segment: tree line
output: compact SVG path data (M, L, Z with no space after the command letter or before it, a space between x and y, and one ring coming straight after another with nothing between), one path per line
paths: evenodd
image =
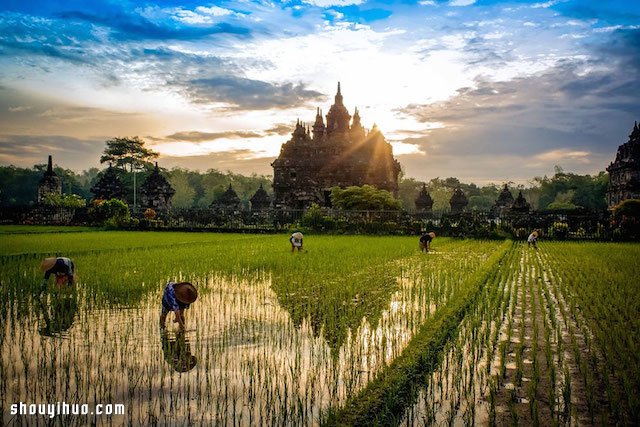
M79 172L55 166L54 171L61 180L63 193L76 195L88 201L92 199L91 189L109 165L113 166L128 192L126 202L133 204L134 175L138 188L154 168L153 160L158 157L157 153L144 146L145 141L137 137L118 137L106 141L106 147L100 160L105 169L92 168ZM604 171L594 176L569 173L556 166L553 177L535 177L528 186L508 184L515 199L519 190L535 210L557 209L568 210L582 208L595 211L607 209L605 194L608 183L608 174ZM272 195L272 176L254 174L247 176L229 171L223 172L212 168L204 172L194 171L182 168L173 168L162 172L176 192L172 200L173 206L177 208L206 208L231 185L238 195L245 207L249 208L249 200L261 184L268 193ZM386 208L412 210L415 206L414 202L425 183L433 201L433 211L448 210L450 199L456 187L460 187L470 201L466 209L483 211L489 210L502 190L502 185L492 184L481 186L471 183L464 183L453 177L441 179L437 177L425 182L402 176L399 180L398 202L364 188L355 197L348 197L354 190L335 190L335 196L348 200L343 204L351 206L349 199L360 198L361 206L368 206L382 199ZM35 204L38 183L46 169L46 164L38 164L30 168L21 168L14 166L0 166L0 206L21 206Z

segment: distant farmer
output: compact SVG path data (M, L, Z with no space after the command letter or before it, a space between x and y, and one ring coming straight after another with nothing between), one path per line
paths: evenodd
M50 257L43 260L41 264L41 270L45 271L44 278L42 284L42 291L46 290L47 283L49 278L52 274L55 274L55 283L59 288L65 285L65 283L70 286L74 284L74 264L71 259L64 257Z
M172 310L175 314L175 318L174 322L178 323L181 331L184 331L185 327L185 323L184 310L188 309L191 304L197 299L197 290L191 283L187 282L173 283L175 282L168 282L163 294L162 301L162 310L160 320L160 325L161 329L164 329L167 315Z
M532 246L537 249L537 241L539 234L537 230L538 229L534 229L532 233L529 235L527 240L529 248L530 247Z
M419 240L419 246L421 251L429 252L430 249L430 245L432 241L436 236L437 235L433 232L429 232L422 235Z
M303 234L300 232L294 232L291 236L289 240L291 244L291 249L292 253L297 248L299 252L302 251L303 247Z

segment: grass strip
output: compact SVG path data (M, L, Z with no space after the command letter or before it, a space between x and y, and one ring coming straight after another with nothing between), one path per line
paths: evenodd
M497 271L500 263L513 246L513 242L507 241L492 254L483 266L464 281L457 296L453 298L447 306L439 310L420 330L411 341L409 345L393 363L356 395L349 399L344 407L338 410L329 410L323 424L334 426L362 426L395 425L400 422L405 408L414 402L425 375L429 374L439 365L445 345L449 340L456 336L459 325L469 308L476 299L483 287Z

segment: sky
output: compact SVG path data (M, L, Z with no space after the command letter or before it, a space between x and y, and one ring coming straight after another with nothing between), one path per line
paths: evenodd
M318 106L327 114L340 81L345 104L351 113L358 107L365 129L376 124L391 144L405 176L421 180L450 177L479 184L511 182L525 184L536 176L553 175L556 164L569 172L594 174L605 169L640 117L640 0L553 0L543 1L453 0L360 0L82 1L1 0L0 7L0 164L27 167L45 162L49 153L58 165L78 171L101 166L98 161L109 137L139 136L160 153L159 166L206 170L213 168L247 174L273 174L270 165L293 130L297 119L313 124Z

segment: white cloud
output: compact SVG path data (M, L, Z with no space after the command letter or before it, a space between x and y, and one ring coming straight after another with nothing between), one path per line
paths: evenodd
M362 4L365 0L303 0L303 4L304 3L320 7L331 7L336 6L340 7L342 6L357 5Z
M551 0L549 1L540 3L536 3L532 5L531 4L531 8L548 8L554 5L559 3L559 0Z
M33 107L30 106L18 106L14 107L9 107L8 110L10 112L21 112L29 110Z
M577 161L581 163L590 163L589 157L591 153L587 151L583 151L566 149L557 149L544 152L534 156L535 159L546 162L555 162L565 160L572 160Z
M419 4L425 6L434 6L436 5L435 1L431 0L422 0L424 1L420 1Z
M477 0L452 0L448 3L450 7L451 6L456 6L456 7L473 5L476 1Z

